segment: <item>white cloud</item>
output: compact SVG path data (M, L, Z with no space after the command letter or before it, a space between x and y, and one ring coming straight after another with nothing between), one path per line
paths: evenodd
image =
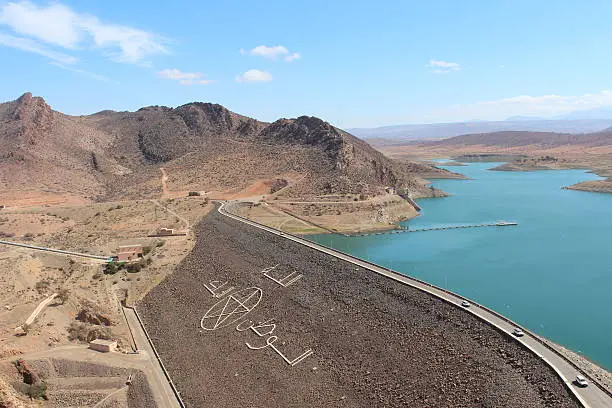
M178 80L191 80L199 78L203 75L200 73L183 72L177 69L166 69L158 72L158 76L169 79Z
M82 69L64 65L64 64L57 62L51 62L50 64L65 70L79 74L99 81L106 82L114 82L111 79L103 75L92 72Z
M236 77L236 82L268 82L272 80L272 76L269 72L253 69L251 69Z
M474 119L491 120L502 120L512 116L534 116L545 117L564 114L580 110L592 109L607 106L612 106L612 91L604 90L598 93L573 96L565 96L553 94L537 96L524 95L489 101L485 101L468 104L462 104L436 109L421 115L411 115L411 119L420 122L444 122L461 121Z
M104 23L94 16L75 12L67 6L57 3L46 6L38 6L28 1L6 3L0 7L0 23L9 26L15 33L36 39L45 43L69 49L77 49L85 47L91 47L103 49L113 59L120 62L141 63L146 57L169 52L164 45L165 40L157 35L146 31L127 26Z
M243 55L261 56L262 57L274 60L278 59L279 57L283 57L284 61L289 62L300 59L302 54L295 52L291 53L286 47L281 45L273 46L260 45L254 48L249 51L244 50L242 47L239 52Z
M292 62L292 61L301 59L301 54L296 52L294 53L293 53L284 57L284 61L288 62Z
M0 15L0 23L7 25L13 29L16 33L40 39L48 43L54 44L66 48L74 48L82 38L82 32L76 29L76 15L66 6L59 4L52 4L45 8L41 8L27 1L17 3L8 3L3 6Z
M275 59L279 56L283 55L287 55L289 52L287 48L283 46L279 45L270 47L263 45L261 45L254 48L250 51L250 55L260 56L271 59Z
M184 72L177 69L167 69L160 71L156 74L160 77L177 81L182 85L205 85L210 84L215 82L212 80L202 78L204 74L197 72Z
M78 60L74 57L64 53L51 50L39 43L30 39L26 38L7 35L0 33L0 45L6 46L38 54L46 57L58 63L65 64L73 64Z
M454 62L450 62L438 60L433 60L432 58L426 66L431 69L431 72L438 74L449 73L458 71L461 69L460 64Z

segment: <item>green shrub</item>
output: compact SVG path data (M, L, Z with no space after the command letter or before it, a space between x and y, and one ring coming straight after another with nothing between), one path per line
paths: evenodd
M142 265L139 261L138 263L131 263L126 266L126 269L128 273L135 273L140 272L141 268L142 270Z
M112 261L106 264L103 271L104 273L105 274L110 275L114 275L119 269L120 268L116 262Z

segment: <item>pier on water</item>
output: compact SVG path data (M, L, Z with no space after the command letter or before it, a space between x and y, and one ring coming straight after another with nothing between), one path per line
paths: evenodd
M349 236L358 236L381 235L389 234L406 233L418 232L433 231L447 230L458 229L471 228L492 227L498 227L515 226L519 224L517 222L509 221L497 221L493 223L469 224L458 225L444 226L435 227L413 228L414 229L406 228L397 229L390 231L381 232L358 234L354 234Z

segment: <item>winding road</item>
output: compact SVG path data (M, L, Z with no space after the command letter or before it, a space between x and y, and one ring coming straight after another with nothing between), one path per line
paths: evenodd
M183 222L185 226L185 230L189 230L190 228L190 224L188 219L184 217L172 210L166 206L163 205L158 201L154 199L150 201L152 201L154 205L155 205L173 215L177 218L182 222Z
M511 334L518 325L498 313L461 296L446 290L388 269L306 240L274 229L230 213L226 210L227 202L221 202L217 211L223 215L285 238L333 256L428 293L451 304L461 307L461 303L466 300L470 302L471 307L463 308L466 312L471 313L513 338L536 355L554 370L570 391L585 408L612 408L612 395L591 380L589 386L585 388L579 388L571 382L579 373L588 378L585 373L581 373L571 362L558 353L548 347L533 334L526 330L524 337L516 338Z

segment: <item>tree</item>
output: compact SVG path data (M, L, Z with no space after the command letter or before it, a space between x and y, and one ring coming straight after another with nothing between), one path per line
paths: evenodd
M119 269L116 262L112 261L106 264L104 268L104 274L114 275L118 270Z

